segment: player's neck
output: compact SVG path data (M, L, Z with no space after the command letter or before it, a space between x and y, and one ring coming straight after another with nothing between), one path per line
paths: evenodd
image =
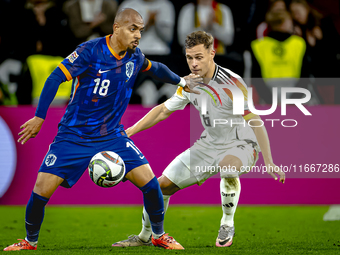
M119 42L114 35L112 35L109 41L110 45L110 46L114 51L116 53L120 56L123 56L127 50L126 47L125 47L120 43Z
M205 77L202 78L207 78L212 79L215 72L215 70L216 66L214 60L210 65L209 71L206 73Z

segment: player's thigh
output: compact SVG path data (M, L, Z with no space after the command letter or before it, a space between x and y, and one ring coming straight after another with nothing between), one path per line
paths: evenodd
M250 168L255 164L258 158L258 154L251 144L243 145L231 148L222 153L219 158L220 159L219 164L221 171L221 177L236 177L242 174L249 172Z
M139 166L135 168L128 172L125 176L125 178L132 182L134 185L140 188L147 184L150 180L154 178L155 176L150 167L149 164L144 164L146 165Z
M165 183L160 183L161 189L166 191L170 195L177 191L173 184L179 188L180 190L198 183L198 180L195 175L191 172L189 167L190 165L190 154L191 156L190 148L176 157L166 168L163 172L162 175L166 177L170 182L165 182L166 180L161 181ZM163 184L163 189L162 187Z
M48 151L39 169L39 173L46 173L57 176L64 180L60 185L64 187L69 188L73 186L79 179L87 168L91 158L95 155L96 151L94 143L87 143L79 142L72 140L57 137L54 141L50 146ZM39 181L39 186L44 187L42 183L44 183Z
M198 181L198 185L200 185L204 183L207 179L212 177L218 174L219 171L218 166L218 161L216 160L218 156L218 151L214 148L213 147L207 148L195 143L190 149L190 169L192 174L196 177Z
M125 166L125 179L128 179L138 187L141 187L148 183L154 176L154 175L148 161L143 154L130 138L126 137L127 136L122 136L107 142L101 143L98 148L98 152L103 151L112 151L116 153L123 159Z
M234 169L238 171L240 171L242 165L243 165L241 160L237 154L235 155L229 155L231 154L224 156L223 159L217 164L222 168L229 168L229 167Z

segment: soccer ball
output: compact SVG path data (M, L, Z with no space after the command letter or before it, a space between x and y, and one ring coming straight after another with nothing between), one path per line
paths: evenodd
M93 156L89 164L88 168L90 177L92 181L96 184L101 187L112 187L116 185L124 178L125 172L125 166L124 162L121 157L117 154L111 151L102 151Z

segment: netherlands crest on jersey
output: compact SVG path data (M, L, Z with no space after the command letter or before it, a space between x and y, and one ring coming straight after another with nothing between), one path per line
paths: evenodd
M128 78L128 79L132 76L134 68L134 63L131 61L127 63L126 66L126 75Z

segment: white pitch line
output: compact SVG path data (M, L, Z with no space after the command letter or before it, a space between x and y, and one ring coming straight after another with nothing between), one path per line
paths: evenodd
M340 220L340 205L333 205L331 206L330 206L329 210L324 214L323 219L325 221L333 221Z

